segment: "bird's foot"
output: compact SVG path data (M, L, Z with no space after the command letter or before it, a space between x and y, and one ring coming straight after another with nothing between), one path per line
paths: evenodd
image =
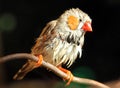
M63 80L68 80L68 83L67 81L66 86L70 84L73 79L73 73L72 75L71 71L68 70L63 68L61 66L57 68L59 69L68 75L67 76L66 78L63 78Z
M38 55L37 58L38 56L38 61L35 65L36 68L41 66L42 65L43 57L42 55Z

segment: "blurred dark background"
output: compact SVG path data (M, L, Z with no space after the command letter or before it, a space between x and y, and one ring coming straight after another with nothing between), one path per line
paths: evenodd
M89 15L92 19L92 23L93 31L92 33L87 33L85 40L85 44L83 48L83 54L81 59L77 59L75 63L69 68L72 72L74 69L83 67L83 69L90 69L90 73L92 70L92 75L94 75L94 79L95 79L101 82L105 82L117 79L119 79L120 75L120 60L119 62L120 56L120 24L120 1L118 0L36 0L32 1L18 0L20 1L12 0L0 0L0 50L1 56L7 55L10 54L24 52L29 53L31 52L31 48L35 43L36 38L38 37L46 23L57 18L66 10L72 8L79 8L85 12L89 14ZM10 61L3 64L1 68L4 68L4 78L3 76L4 82L11 82L13 81L12 77L22 65L26 61L22 60L13 60L15 61ZM49 80L58 78L55 75L43 68L39 68L31 72L26 76L24 80L32 79L36 79Z

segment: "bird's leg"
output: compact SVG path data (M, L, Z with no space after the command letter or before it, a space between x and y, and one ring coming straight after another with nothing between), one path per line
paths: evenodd
M59 69L68 75L67 76L66 78L63 78L63 80L68 80L67 84L65 85L69 85L73 79L73 73L72 75L71 71L68 70L63 68L60 66L58 66L58 70Z
M36 57L38 57L38 61L35 65L35 68L40 67L42 65L43 57L41 54Z

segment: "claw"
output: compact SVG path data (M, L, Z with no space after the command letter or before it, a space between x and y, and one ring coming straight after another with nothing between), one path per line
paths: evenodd
M60 70L67 74L67 77L62 79L64 80L68 80L68 83L67 81L66 86L70 85L71 81L73 80L73 76L71 72L71 71L68 70L61 67L58 67Z
M68 82L67 81L66 86L70 85L71 81L73 80L73 76L71 72L69 71L68 70L66 74L68 75L67 78L64 79L69 81Z
M42 65L43 57L44 56L41 55L37 56L39 58L38 61L35 66L36 68L41 66Z

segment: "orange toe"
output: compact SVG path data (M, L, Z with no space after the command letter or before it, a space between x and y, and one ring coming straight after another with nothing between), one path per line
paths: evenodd
M38 61L35 66L37 67L41 66L43 60L43 56L41 55L37 56L39 58Z
M58 67L60 70L67 74L67 77L62 79L64 80L68 80L68 83L67 81L66 85L70 85L71 81L73 80L73 76L71 72L71 71L68 70L61 67Z
M72 75L71 71L68 70L66 74L67 74L67 78L63 78L66 80L68 80L68 83L67 81L66 85L70 85L70 84L73 79L73 73Z

